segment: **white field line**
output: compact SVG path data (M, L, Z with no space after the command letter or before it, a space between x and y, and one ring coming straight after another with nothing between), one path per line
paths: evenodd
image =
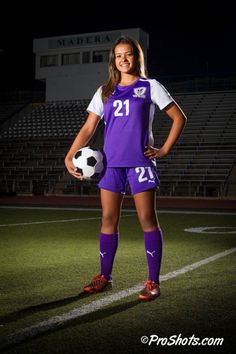
M92 301L92 302L86 305L81 306L61 315L52 317L47 320L37 323L29 327L24 328L13 333L7 336L1 346L3 348L15 344L19 343L27 339L35 337L38 335L61 326L67 322L89 314L99 310L115 302L134 294L140 292L143 287L143 284L139 284L131 288L126 289L105 297L99 300ZM169 280L194 270L202 266L233 253L236 251L236 248L229 249L202 260L186 266L175 271L167 273L166 275L161 276L161 282Z
M99 220L101 219L101 215L100 217L82 218L65 219L59 220L61 219L55 220L47 220L31 222L18 223L4 224L0 224L0 227L4 227L21 226L36 225L41 224L45 224L62 223L73 222L84 221L95 220ZM134 214L129 214L131 215L123 215L122 218L125 217L134 216Z
M31 210L56 210L63 211L101 211L101 208L91 208L69 207L60 207L28 206L16 206L0 205L0 209L10 209ZM236 213L232 211L232 212L211 211L207 211L201 210L203 211L189 210L173 210L157 209L158 214L159 213L166 214L181 214L192 215L190 214L197 215L236 215ZM136 209L122 209L123 212L129 212L136 213Z
M97 220L101 219L101 215L100 217L82 218L65 219L59 220L61 219L55 220L46 220L31 222L18 223L0 224L0 227L23 226L32 225L43 224L60 223L73 222L84 221L93 220ZM236 215L236 213L230 212L215 212L183 211L179 211L169 210L167 211L161 210L157 212L159 213L166 214L171 214L202 215ZM57 210L67 210L88 211L100 211L97 209L76 209L70 208L72 209L52 208L37 208L37 207L34 209ZM122 210L125 212L133 212L132 214L122 215L121 218L133 216L137 215L135 210L130 210L126 209L128 210ZM33 209L30 207L6 207L6 209L15 209L13 208L22 209ZM4 209L5 207L0 206L0 208Z

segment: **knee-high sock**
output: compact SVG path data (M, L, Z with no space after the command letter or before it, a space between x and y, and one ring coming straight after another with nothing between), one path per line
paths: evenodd
M118 238L119 238L118 234L108 234L100 233L100 259L101 273L106 279L110 280L115 256L118 245Z
M162 249L163 237L161 229L156 229L156 230L149 232L144 232L144 237L146 254L149 271L149 279L158 283L159 283L159 278L161 263L162 253Z

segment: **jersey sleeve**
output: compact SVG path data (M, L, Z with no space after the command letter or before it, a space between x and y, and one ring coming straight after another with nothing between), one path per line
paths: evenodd
M152 79L154 80L150 80L151 90L151 99L153 103L157 105L160 109L161 110L165 108L166 106L172 102L175 102L173 98L172 98L170 94L163 85L158 82L159 81Z
M104 106L102 100L102 87L99 87L97 91L95 93L87 108L88 113L89 112L92 112L101 117L102 118L104 114Z

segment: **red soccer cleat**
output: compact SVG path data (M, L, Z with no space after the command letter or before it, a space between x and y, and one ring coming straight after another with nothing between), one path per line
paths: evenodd
M110 290L112 287L112 282L111 280L107 280L103 275L98 274L92 279L91 283L90 283L84 287L83 291L86 293L91 293L89 294L100 292L106 290Z
M139 296L139 300L144 301L151 301L160 296L160 288L159 284L158 284L151 280L147 280L145 283L145 288L140 292Z

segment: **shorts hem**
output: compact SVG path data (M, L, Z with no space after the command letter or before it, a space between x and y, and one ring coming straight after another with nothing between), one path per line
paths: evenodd
M125 195L126 193L127 192L115 191L114 190L107 188L103 187L98 185L98 188L101 189L106 190L111 192L120 194Z
M133 194L131 191L131 195L133 196L140 193L150 190L154 189L156 191L160 188L157 186L153 187L152 187L141 190L136 192L136 190Z

